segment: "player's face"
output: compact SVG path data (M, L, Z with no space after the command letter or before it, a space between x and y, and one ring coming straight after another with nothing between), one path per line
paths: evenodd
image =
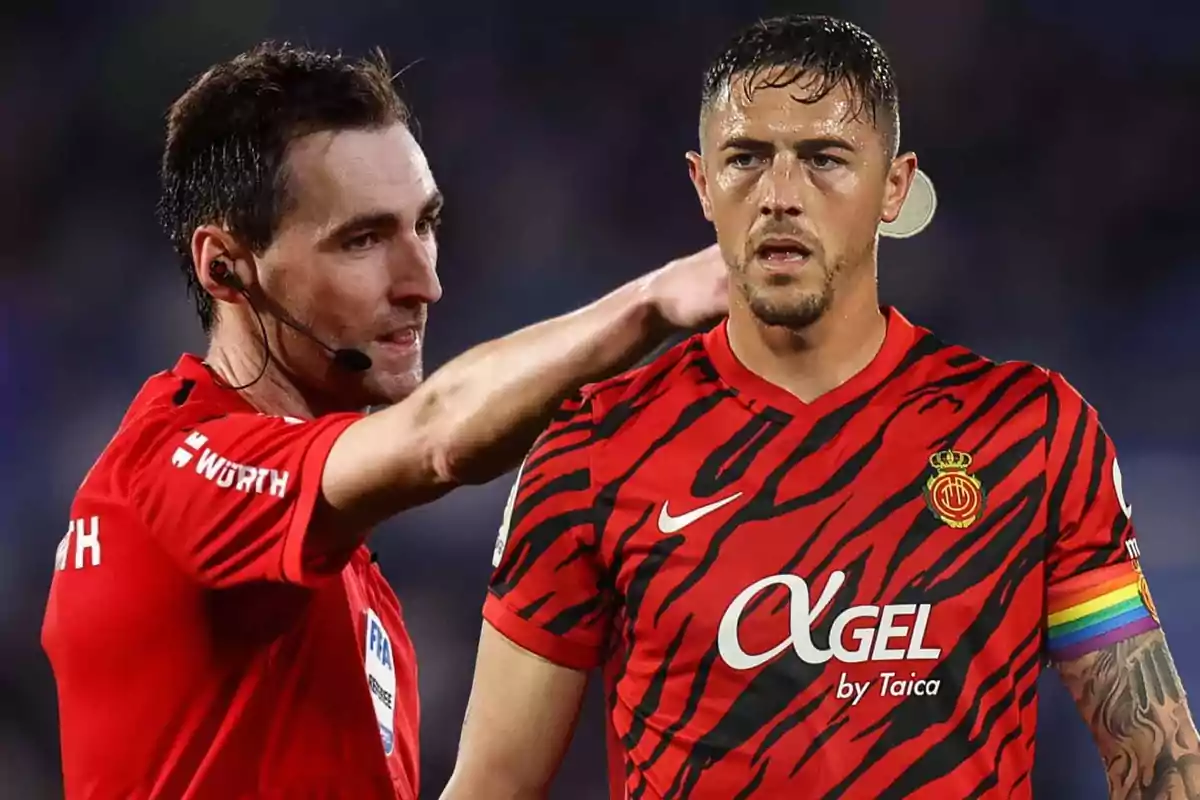
M715 101L702 120L700 154L688 154L692 179L730 269L734 294L762 323L800 329L816 321L830 307L839 288L873 270L879 221L897 215L910 179L912 157L892 160L883 137L868 117L855 117L856 100L842 84L817 102L803 102L806 77L781 88L755 86L748 96L744 77L735 77L731 89Z
M258 261L260 282L267 297L296 320L331 347L357 347L373 360L367 373L351 373L330 364L329 356L308 340L277 324L274 333L283 365L311 391L330 395L341 405L352 407L394 402L410 394L422 380L422 354L427 306L440 298L442 291L436 272L437 251L436 226L442 201L423 152L406 127L398 124L379 129L321 132L297 139L289 147L285 169L287 202L274 241Z

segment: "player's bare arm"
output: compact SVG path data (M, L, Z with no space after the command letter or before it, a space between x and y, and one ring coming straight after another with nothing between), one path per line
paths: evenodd
M673 327L692 327L723 312L725 301L725 265L715 245L667 265L620 288L583 309L524 329L466 351L433 374L408 398L351 426L337 441L326 462L322 487L327 506L324 513L336 515L336 529L364 529L408 507L427 502L459 485L487 482L516 466L561 400L582 384L627 367L655 347Z
M1092 731L1106 765L1111 800L1190 800L1200 797L1200 739L1186 703L1186 698L1161 629L1150 631L1072 660L1057 664L1057 668Z
M556 665L514 644L485 621L482 630L473 684L462 732L457 762L452 776L441 797L446 800L535 800L545 797L551 781L560 764L576 724L588 673Z

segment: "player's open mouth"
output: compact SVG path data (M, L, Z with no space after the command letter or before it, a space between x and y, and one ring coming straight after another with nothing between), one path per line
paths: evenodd
M769 238L760 243L755 251L757 257L766 262L782 264L801 262L811 255L811 249L796 240L788 238Z

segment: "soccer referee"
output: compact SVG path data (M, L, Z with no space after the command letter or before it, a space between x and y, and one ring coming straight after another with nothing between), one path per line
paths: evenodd
M712 249L670 264L569 315L536 325L467 352L421 382L426 308L440 298L436 235L442 199L382 57L361 62L285 46L265 45L206 71L170 109L162 175L161 220L172 238L211 344L204 359L189 355L148 380L78 491L59 550L42 633L58 689L65 788L68 798L416 798L418 794L418 705L416 663L398 603L363 544L373 525L398 512L434 499L462 484L487 481L516 465L560 399L581 384L635 362L676 326L693 326L724 311L724 264ZM361 410L374 404L390 407L368 417Z

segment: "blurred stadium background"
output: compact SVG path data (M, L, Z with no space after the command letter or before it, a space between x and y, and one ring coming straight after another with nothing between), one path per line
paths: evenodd
M0 525L0 796L32 800L61 796L54 687L38 638L44 599L71 496L144 378L205 344L166 241L152 221L163 114L170 101L206 66L270 36L358 54L381 44L398 67L416 61L401 79L449 206L440 263L447 297L430 315L430 367L476 342L583 302L623 279L710 240L686 177L682 152L694 143L700 72L729 33L759 16L792 9L841 14L863 25L884 44L900 75L904 147L915 149L940 190L939 216L923 236L882 245L883 295L913 319L997 359L1026 358L1063 371L1097 407L1118 445L1150 581L1186 685L1199 694L1200 440L1200 265L1193 245L1200 208L1200 7L1192 2L1124 4L1106 0L934 0L766 3L731 0L581 3L422 3L102 0L9 6L0 19ZM374 542L402 601L422 659L424 797L435 797L449 772L467 695L492 542L508 484L501 480L408 515L379 531ZM1036 782L1039 800L1104 797L1101 763L1056 678L1046 675ZM555 794L577 800L603 799L600 719L592 705Z

